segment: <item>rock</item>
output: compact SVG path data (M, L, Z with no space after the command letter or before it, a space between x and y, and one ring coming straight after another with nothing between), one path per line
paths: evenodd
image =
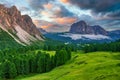
M5 6L0 4L0 24L4 30L8 31L10 33L14 34L14 37L16 35L19 40L20 41L24 43L29 43L30 41L37 40L43 40L43 36L42 35L35 25L33 23L31 18L27 15L21 15L20 11L18 11L18 10L15 6L9 7L11 8L5 7ZM20 29L26 33L27 34L26 37L28 41L28 42L21 41L24 39L20 39L22 35L25 35L23 33L19 32L19 34L23 34L18 36L18 34L17 36L18 30L15 30L19 27L21 27L18 29ZM32 36L30 37L27 36L27 35ZM32 37L32 39L30 38ZM17 28L16 27L17 25Z
M99 34L106 35L108 34L106 30L104 30L101 26L97 25L93 26L86 25L88 24L84 21L79 21L79 22L72 24L69 32L71 33L84 34L97 34L95 35Z

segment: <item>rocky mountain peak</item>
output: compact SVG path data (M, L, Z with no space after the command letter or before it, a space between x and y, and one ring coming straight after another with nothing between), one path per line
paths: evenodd
M92 26L88 25L87 24L85 21L80 21L78 22L77 22L71 25L70 31L68 32L72 33L83 34L93 34L97 35L98 34L107 35L107 31L102 28L101 26L97 25Z
M28 43L26 44L30 43L30 41L32 42L38 40L43 40L42 34L40 32L33 23L31 18L29 17L31 16L25 15L21 15L20 11L15 7L17 6L13 6L9 8L8 7L4 7L6 6L0 4L0 28L4 29L5 31L10 32L8 33L12 35L12 36L16 35L17 36L17 40L18 40L23 43Z

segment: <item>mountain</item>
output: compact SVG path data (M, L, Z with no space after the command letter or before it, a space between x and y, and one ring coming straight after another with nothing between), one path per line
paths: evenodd
M99 35L97 34L106 35L108 34L106 30L104 30L101 26L97 25L92 26L88 25L87 24L85 21L79 21L79 22L72 24L69 32L71 33L82 34L92 34Z
M47 32L47 31L41 28L39 28L39 30L42 34L46 34Z
M21 15L20 11L18 11L18 9L14 6L13 6L9 8L4 6L5 5L0 4L0 28L6 32L19 43L22 44L29 44L34 41L40 40L44 40L42 35L33 23L31 18L27 15Z
M74 43L81 43L96 42L101 42L99 43L104 42L109 42L114 41L120 39L120 30L111 31L107 31L100 26L98 25L91 26L87 25L88 24L84 21L80 21L72 24L70 29L69 32L65 33L64 32L62 33L50 33L44 34L44 36L51 39L65 42Z
M114 40L116 40L120 39L120 30L112 30L114 31L109 31L108 37L109 36Z
M110 34L115 34L118 35L116 34L120 35L120 30L112 30L114 31L109 31Z
M11 48L13 49L14 48L22 47L22 45L21 45L14 40L9 34L1 29L0 30L0 50Z
M53 40L61 41L67 43L76 43L74 44L83 43L90 43L95 42L100 43L107 42L111 41L111 37L103 35L94 35L84 34L80 34L66 33L48 33L44 34L45 37Z
M43 35L47 38L49 38L55 40L66 42L73 43L81 43L96 42L100 43L103 42L109 42L113 41L118 40L120 39L120 30L116 30L112 31L106 31L109 33L107 35L103 35L99 34L98 35L92 34L83 34L69 33L70 32L66 33L47 33Z

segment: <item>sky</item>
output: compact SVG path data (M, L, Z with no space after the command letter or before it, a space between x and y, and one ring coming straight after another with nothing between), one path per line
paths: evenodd
M27 14L31 17L34 23L38 28L42 28L49 32L65 32L69 30L71 25L76 22L77 22L81 20L85 20L86 21L88 25L99 25L103 27L105 29L109 31L110 30L120 30L120 0L0 0L0 4L4 4L6 7L10 7L14 5L20 10L22 15Z

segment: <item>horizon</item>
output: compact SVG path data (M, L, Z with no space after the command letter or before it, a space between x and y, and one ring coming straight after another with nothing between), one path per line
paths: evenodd
M9 7L15 5L20 12L21 10L21 14L23 15L26 14L30 16L32 19L35 25L39 28L41 28L49 32L65 32L69 30L71 25L76 22L81 21L79 20L83 20L90 25L99 25L104 28L104 29L108 31L115 30L120 30L120 0L115 1L113 0L100 1L96 0L84 0L86 1L78 0L35 0L37 1L31 0L22 0L24 1L19 0L13 1L15 0L3 0L5 1L0 0L0 4L3 4Z

